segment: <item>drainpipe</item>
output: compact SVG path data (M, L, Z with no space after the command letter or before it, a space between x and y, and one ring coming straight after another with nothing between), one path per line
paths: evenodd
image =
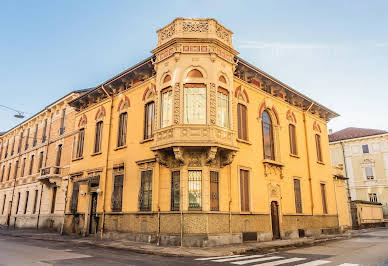
M46 166L48 157L48 150L50 139L51 133L51 129L53 114L51 114L49 129L49 131L46 146L45 160L44 164L46 168ZM39 230L39 224L41 209L42 198L43 188L44 184L42 182L40 194L39 207L37 220L36 229Z
M158 237L157 244L159 247L160 243L160 234L161 230L160 221L161 221L160 214L160 164L158 164L158 172L159 176L158 187Z
M232 232L231 220L232 220L231 203L232 203L231 190L231 174L232 170L231 169L232 167L230 163L229 168L229 231L230 235Z
M314 204L313 197L311 171L310 160L309 149L307 132L306 119L306 113L311 109L314 104L314 102L312 102L308 109L303 113L304 130L305 136L305 142L307 159L308 175L310 191L311 205L311 213L313 216L314 212Z
M341 144L342 152L344 160L344 173L346 178L347 178L346 181L348 196L348 214L350 214L348 218L349 219L349 223L350 225L352 224L351 213L351 196L349 184L349 179L347 177L347 166L346 161L344 147L344 142L342 141L339 143Z
M112 93L111 97L105 89L103 84L101 87L107 96L111 98L111 102L109 119L108 132L108 140L106 154L105 176L104 184L103 199L103 209L101 225L100 238L102 241L103 237L104 228L105 216L105 200L107 184L108 174L108 161L109 157L110 145L111 140L110 139L112 123L113 102L113 93Z

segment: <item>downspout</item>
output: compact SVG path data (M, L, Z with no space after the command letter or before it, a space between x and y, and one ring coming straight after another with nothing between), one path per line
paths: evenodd
M158 172L159 176L158 185L158 237L157 244L159 247L160 243L160 234L161 230L160 221L161 221L160 214L160 164L158 164Z
M44 164L46 168L46 166L48 157L48 150L50 139L51 133L51 129L53 114L51 114L49 129L49 132L47 141L46 146L45 160ZM39 203L39 207L37 221L36 229L38 230L39 228L39 224L41 208L42 198L43 188L44 184L42 183L41 187Z
M347 168L345 153L344 148L344 143L342 140L340 143L341 145L344 162L344 173L346 178L347 178L346 181L348 196L347 194L348 202L348 214L350 214L348 218L349 220L348 224L352 225L351 210L351 200L352 202L351 196L349 184L349 179L347 177Z
M231 183L232 185L231 178L231 172L232 172L231 168L232 168L230 163L229 168L229 231L230 235L232 232L232 228L231 224L232 218L231 205L232 201L231 192Z
M101 87L102 89L108 97L111 97L110 116L109 114L109 123L108 128L109 126L108 133L108 140L106 154L105 176L104 184L103 199L103 210L101 226L101 231L100 235L101 241L103 238L104 227L105 217L105 198L107 185L108 173L108 161L110 148L110 144L111 140L110 139L112 123L113 102L113 92L111 96L110 96L106 90L105 89L103 84Z
M307 159L308 175L310 191L311 205L311 215L314 215L314 204L313 197L311 171L310 160L309 149L307 133L306 118L306 113L311 109L314 104L314 102L312 102L308 109L303 113L304 128L305 136L305 142Z

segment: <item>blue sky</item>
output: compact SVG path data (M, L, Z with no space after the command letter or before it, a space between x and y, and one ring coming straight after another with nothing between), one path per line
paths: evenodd
M83 0L9 1L0 1L0 104L6 105L33 114L72 90L93 87L147 57L156 44L156 30L172 21L176 17L213 17L234 32L234 45L241 57L341 115L328 124L335 131L349 126L388 129L386 118L388 114L388 1L246 1L175 1ZM0 131L6 131L20 122L10 111L0 108Z

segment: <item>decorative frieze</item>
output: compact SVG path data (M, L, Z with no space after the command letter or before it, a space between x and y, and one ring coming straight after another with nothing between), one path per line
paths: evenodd
M180 122L180 83L175 83L174 90L173 88L174 98L174 122L175 124L179 124Z
M213 125L217 124L216 123L216 110L217 106L216 100L217 102L216 95L216 90L215 85L214 83L210 83L210 123Z
M208 32L209 30L209 24L208 22L196 21L183 21L182 26L182 31L185 32Z

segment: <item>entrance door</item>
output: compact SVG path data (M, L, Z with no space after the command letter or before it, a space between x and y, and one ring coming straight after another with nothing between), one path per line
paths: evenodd
M98 229L98 225L97 208L97 194L98 193L94 192L92 193L91 194L91 200L90 217L89 234L96 234Z
M278 204L276 201L272 201L271 204L271 215L272 225L273 239L280 239L280 235L279 220Z

